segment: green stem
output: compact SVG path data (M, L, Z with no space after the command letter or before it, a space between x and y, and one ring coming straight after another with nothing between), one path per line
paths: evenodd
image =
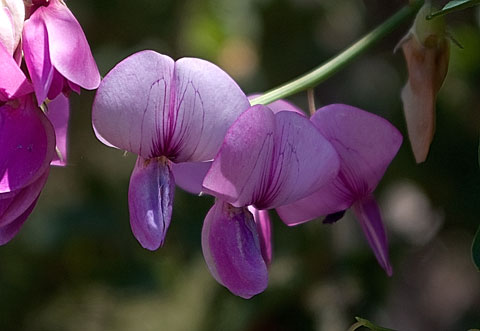
M345 50L318 67L309 72L304 75L267 92L261 96L251 100L251 105L260 104L267 104L313 87L317 85L331 76L351 62L386 36L407 19L411 17L420 9L424 2L423 0L418 0L408 6L404 7L382 24L369 33Z

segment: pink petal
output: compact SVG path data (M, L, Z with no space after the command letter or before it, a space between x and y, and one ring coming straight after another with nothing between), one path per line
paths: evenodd
M48 111L47 115L53 126L55 131L56 143L56 151L55 156L50 165L61 166L66 166L67 158L67 135L69 116L69 99L62 94L60 94L53 100L48 104Z
M334 178L338 171L338 157L333 148L311 123L308 119L292 112L280 112L274 115L272 111L264 106L257 105L252 107L238 118L226 134L224 143L204 181L203 185L206 191L231 203L236 206L244 206L253 205L261 209L275 208L302 198L314 192Z
M36 11L29 19L25 21L23 32L23 47L25 60L34 88L38 104L40 105L46 98L51 85L54 73L54 68L50 60L49 41L45 24L41 16L36 14Z
M11 192L22 188L30 184L42 176L49 165L54 156L55 150L55 135L53 127L47 118L38 107L35 106L30 98L27 98L20 108L13 108L8 105L0 107L0 146L3 146L0 150L0 193Z
M312 116L311 120L325 137L331 142L341 159L339 176L345 189L358 197L362 197L372 192L384 174L388 166L395 156L402 143L402 137L399 131L385 119L351 106L339 104L333 104L321 108Z
M248 209L252 214L254 218L257 230L259 237L260 245L262 256L267 266L271 264L272 258L272 239L271 226L271 222L268 210L259 210L252 206L248 206Z
M291 227L314 219L350 208L354 201L354 197L352 193L345 189L343 182L337 177L331 182L307 197L289 204L278 207L276 210L283 222Z
M182 58L175 63L173 86L175 87L175 99L171 100L173 104L166 124L171 140L164 148L175 156L171 159L176 162L204 161L211 160L219 150L227 130L238 117L243 112L249 107L248 99L232 78L217 66L204 60L192 58Z
M144 248L151 250L156 250L163 244L166 233L170 223L172 210L175 187L174 179L166 159L152 159L146 160L139 156L131 176L128 196L130 216L130 222L133 234Z
M15 194L6 193L0 194L0 228L13 222L21 216L38 198L47 180L49 172L49 168L47 168L43 175L31 184L22 189L12 192Z
M218 200L206 215L202 231L202 247L205 260L212 275L219 283L226 287L234 294L247 299L264 291L267 286L268 280L267 267L261 253L258 235L253 217L246 208L237 208Z
M210 167L212 162L192 162L176 163L172 163L172 171L175 179L175 183L181 188L186 191L193 194L199 194L203 191L202 184L203 180Z
M0 78L0 102L3 102L23 96L33 91L32 85L28 82L24 74L19 67L15 61L11 54L10 55L0 41Z
M371 248L375 255L378 262L388 275L392 276L392 268L389 261L388 252L388 242L378 206L373 197L371 195L359 201L354 204L354 212L359 222Z
M48 32L49 48L52 65L68 80L86 89L96 89L100 83L100 75L86 38L80 25L67 6L57 0L51 0L49 5L44 7L40 7L32 14L31 19L35 16L41 17L45 23L46 28Z
M155 153L162 140L170 135L165 131L164 124L168 118L171 92L170 88L174 67L173 59L152 51L143 51L130 56L115 66L103 80L97 91L92 110L92 120L98 139L116 147L140 155L146 159L160 155Z
M33 210L36 204L37 200L35 200L28 208L28 209L24 211L22 215L21 215L16 219L8 224L4 226L0 226L0 245L3 245L9 242L18 232Z

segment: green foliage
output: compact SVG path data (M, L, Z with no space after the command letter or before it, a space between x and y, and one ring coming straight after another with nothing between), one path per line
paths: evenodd
M432 13L425 18L430 19L440 16L443 16L449 14L453 12L462 10L471 7L475 6L480 4L480 0L454 0L449 2L442 8L442 9L433 13Z

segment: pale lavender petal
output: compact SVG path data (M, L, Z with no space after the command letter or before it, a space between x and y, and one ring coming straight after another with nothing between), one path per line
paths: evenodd
M16 219L8 224L4 226L0 226L0 245L3 245L9 242L18 232L33 210L36 204L37 200L35 200L28 208L28 209L24 211L22 215L21 215Z
M255 223L252 214L245 208L236 208L224 202L217 200L206 216L202 231L202 246L203 254L210 272L219 283L226 287L234 294L247 299L265 290L268 282L267 266L262 256L260 245Z
M369 244L375 255L378 262L388 275L392 276L392 268L389 261L388 252L388 242L378 206L372 195L358 201L353 205L355 214L360 224Z
M257 105L252 107L242 114L227 132L222 146L203 182L204 191L230 203L238 207L251 205L264 196L264 192L268 189L268 177L272 163L274 144L275 120L273 112L264 106Z
M161 144L165 144L164 139L168 138L169 134L165 127L165 122L168 117L170 102L170 90L174 67L174 61L170 58L152 51L142 51L127 58L114 67L103 80L98 89L94 102L92 112L92 120L98 138L118 148L140 155L146 159L163 155L157 153Z
M275 167L270 175L269 185L267 193L261 202L256 203L261 209L274 208L303 198L316 191L336 177L339 169L339 158L333 147L319 132L308 119L295 113L282 111L275 115L276 124L275 145L276 145L273 163Z
M50 56L52 64L66 79L86 89L96 89L100 83L100 75L86 38L80 25L67 6L60 1L56 0L51 0L48 6L39 7L32 15L42 17L45 23L48 34Z
M0 194L0 228L13 222L21 216L38 198L47 180L49 172L49 168L47 168L43 175L31 184L22 189L15 191L13 195L8 193Z
M27 80L24 74L19 67L15 61L11 54L8 53L4 46L0 43L0 90L0 102L3 102L23 96L33 91L33 87Z
M331 182L307 197L289 204L278 207L276 210L283 222L291 227L319 217L324 216L350 208L354 201L354 195L344 187L343 182L337 177Z
M10 192L23 188L36 180L43 174L53 158L55 151L55 135L53 127L47 118L40 109L33 104L33 100L28 97L20 108L13 108L8 105L0 106L0 146L3 146L0 150L0 193Z
M338 153L341 159L339 175L342 179L345 188L360 198L372 192L384 174L388 166L395 156L402 143L402 137L399 131L385 119L351 106L340 104L333 104L319 109L312 117L311 120L321 132L332 144Z
M206 191L231 203L236 206L244 206L253 205L258 208L263 209L275 208L283 204L287 204L307 196L320 188L337 175L339 163L338 157L332 146L319 132L308 119L293 112L280 112L274 115L272 111L264 106L257 105L252 107L240 117L228 131L221 149L205 179L203 185Z
M267 266L271 264L272 258L272 240L271 222L268 210L259 210L252 206L248 206L248 210L252 213L256 224L257 232L259 236L260 245L262 256Z
M188 192L194 194L199 194L203 191L202 184L204 178L210 167L212 162L208 161L209 162L192 162L176 163L172 163L172 170L175 180L176 185Z
M280 99L273 102L266 105L266 106L272 110L275 114L281 111L290 111L295 112L303 116L306 116L304 112L299 108L293 104L285 100L281 99ZM255 99L257 97L261 96L261 94L254 94L248 96L248 99L251 100Z
M182 58L175 63L174 79L173 83L175 98L172 102L172 108L168 115L168 120L165 124L170 134L168 144L163 147L163 151L169 151L164 155L172 155L171 159L176 162L190 162L211 160L219 150L227 130L238 117L243 112L250 106L247 97L231 77L215 65L204 60L192 58Z
M54 68L50 60L49 45L48 47L49 41L46 28L43 20L40 15L33 14L29 19L25 21L23 32L23 47L25 60L34 88L38 104L40 105L46 98L51 85L54 73Z
M166 159L150 159L146 160L139 156L131 176L128 196L130 216L130 222L133 234L143 247L150 250L156 250L163 244L167 230L169 226L171 218L175 187L174 179Z
M55 131L56 141L56 151L55 156L50 165L61 166L66 166L67 160L67 135L69 116L69 99L62 94L60 94L53 100L48 104L48 111L47 115L53 126Z

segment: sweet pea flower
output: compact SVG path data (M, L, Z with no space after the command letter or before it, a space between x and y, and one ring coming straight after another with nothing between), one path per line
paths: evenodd
M34 88L38 104L42 104L47 98L52 100L62 92L68 92L72 90L79 93L81 87L88 89L95 89L99 86L100 80L98 69L92 55L86 38L80 25L63 1L59 0L36 0L29 8L32 13L29 18L25 21L23 31L23 47L25 60Z
M398 130L383 118L348 105L334 104L318 109L315 114L311 117L311 121L321 133L334 147L340 157L340 169L337 176L333 181L309 196L293 203L278 207L277 211L281 219L288 225L293 226L323 216L327 216L325 222L330 223L340 219L348 208L352 207L366 237L379 263L389 276L393 273L388 256L388 243L378 206L373 197L373 192L384 174L388 166L396 154L402 142L402 137Z
M311 194L334 178L338 172L339 162L337 154L331 145L305 116L289 111L275 112L265 106L257 105L250 108L237 119L227 132L223 144L213 162L203 182L204 192L214 195L217 199L214 205L207 214L202 231L202 249L208 267L214 278L233 293L244 298L249 298L261 292L266 288L268 280L267 266L271 259L270 224L266 210L288 204Z
M22 97L32 92L34 89L12 56L1 42L0 43L0 103Z
M184 58L174 61L170 57L151 51L142 51L131 56L116 65L107 75L100 85L93 104L92 119L97 138L108 145L137 154L138 158L131 177L128 195L131 227L134 235L144 248L154 250L163 244L166 232L170 223L176 177L172 173L172 163L203 162L211 160L218 151L228 128L242 112L249 107L248 99L235 82L223 71L213 64L200 59Z
M48 176L49 165L54 156L55 150L55 133L50 121L33 101L33 94L25 97L8 102L0 107L0 234L0 245L4 244L14 237L33 209Z

